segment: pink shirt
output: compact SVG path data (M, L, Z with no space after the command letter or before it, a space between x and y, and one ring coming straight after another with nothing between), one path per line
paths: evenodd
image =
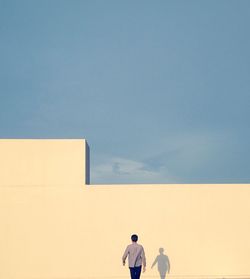
M128 257L129 267L137 267L142 265L142 263L145 268L146 264L146 261L145 254L143 246L134 242L132 244L128 245L123 255L122 260L124 262L126 261L127 255Z

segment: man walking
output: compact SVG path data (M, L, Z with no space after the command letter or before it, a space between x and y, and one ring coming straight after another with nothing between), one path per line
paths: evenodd
M132 244L128 245L123 255L122 259L123 265L125 265L127 256L128 256L128 260L131 278L132 279L139 279L140 277L142 265L143 265L143 272L145 272L146 268L146 261L145 254L143 246L137 243L138 239L138 236L135 234L134 233L131 237Z

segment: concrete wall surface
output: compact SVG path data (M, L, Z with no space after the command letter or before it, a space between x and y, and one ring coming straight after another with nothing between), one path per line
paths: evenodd
M78 140L76 139L45 139L41 140L17 139L0 139L0 169L1 173L0 180L0 185L19 186L51 185L74 184L82 184L86 179L86 159L85 161L87 145L86 141L82 139Z
M129 278L128 268L122 266L121 258L125 248L130 242L130 235L136 232L139 236L139 243L144 244L147 260L147 271L143 274L143 278L160 278L156 264L152 270L151 265L159 254L159 248L164 248L164 254L168 256L170 263L170 273L167 278L205 278L250 277L250 234L250 184L172 185L84 185L78 182L65 184L38 183L26 184L8 183L1 169L0 184L0 279L59 279L102 278ZM77 160L71 161L70 172L72 168L81 169L82 164ZM82 149L79 145L81 155Z

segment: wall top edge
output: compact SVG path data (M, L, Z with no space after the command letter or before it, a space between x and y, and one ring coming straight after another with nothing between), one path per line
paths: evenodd
M211 187L218 186L250 186L250 183L213 183L215 184L209 183L179 183L181 184L174 183L166 184L168 183L163 183L161 184L94 184L84 185L84 187L86 186L87 188L102 187L128 187L130 186L135 187L146 186L144 187L159 186L174 186L172 187L179 186L213 186Z
M97 185L91 184L77 184L79 183L71 184L63 184L59 183L61 184L34 184L28 185L22 184L12 184L8 185L0 184L0 189L3 188L58 188L69 188L76 189L76 188L84 190L99 189L108 189L135 188L139 189L140 187L144 189L161 188L167 188L184 187L188 188L189 187L193 187L197 188L208 187L214 188L219 187L217 188L224 187L232 188L237 187L250 187L250 184L195 184L95 184Z

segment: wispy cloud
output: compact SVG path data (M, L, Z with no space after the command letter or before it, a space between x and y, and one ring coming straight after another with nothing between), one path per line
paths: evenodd
M101 163L94 166L91 172L92 181L97 184L102 183L116 183L120 184L125 183L162 183L166 183L170 181L176 181L178 180L171 175L167 170L163 168L157 171L151 170L147 164L143 162L132 160L124 158L115 157L105 163Z
M211 131L196 131L188 132L162 139L158 146L156 147L157 151L153 153L143 160L151 170L160 171L163 169L167 169L174 177L178 177L178 181L181 183L206 183L210 181L216 182L219 178L221 174L219 173L222 169L223 162L228 153L232 144L229 133L225 131Z
M217 170L220 158L226 155L228 149L229 139L228 133L218 132L199 131L201 132L184 133L179 136L171 137L163 139L155 148L150 148L144 152L144 157L137 160L119 157L111 157L107 155L104 163L103 159L93 166L91 172L92 182L97 184L102 183L186 183L206 183L213 175L218 174Z

